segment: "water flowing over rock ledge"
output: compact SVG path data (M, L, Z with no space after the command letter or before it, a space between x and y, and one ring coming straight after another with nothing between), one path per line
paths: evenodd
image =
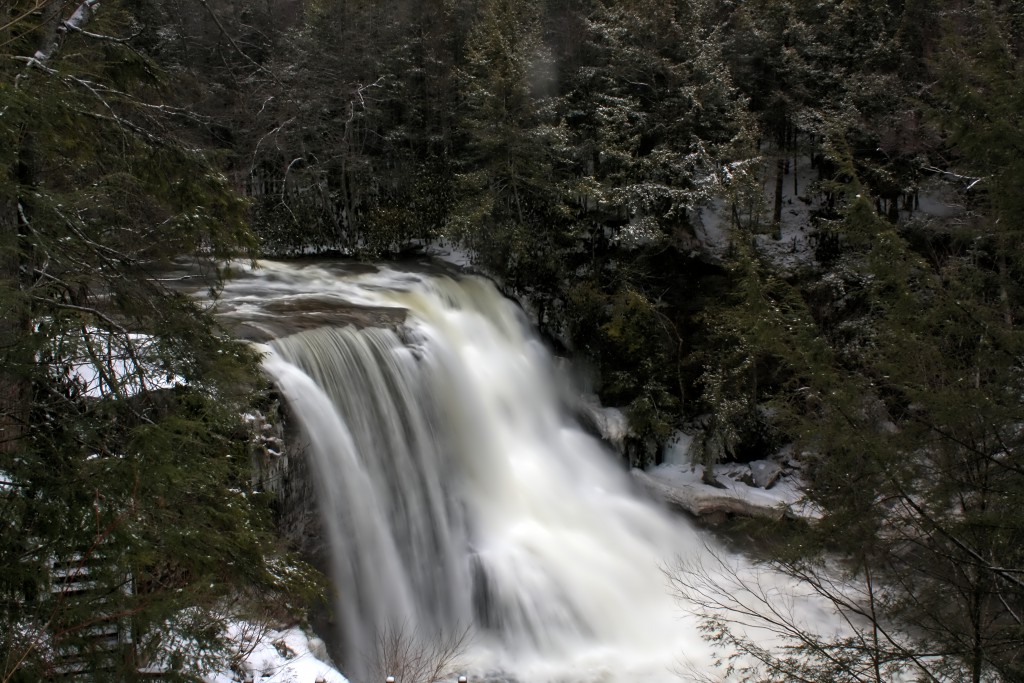
M406 309L341 304L336 301L309 299L296 302L276 302L262 307L268 315L259 319L240 321L226 321L231 332L240 339L263 343L303 331L323 327L352 325L359 329L370 327L397 328L404 323L407 313Z

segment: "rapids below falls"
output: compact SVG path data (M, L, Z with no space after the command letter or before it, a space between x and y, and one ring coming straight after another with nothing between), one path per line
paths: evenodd
M362 681L379 633L392 628L426 637L470 631L461 669L473 681L643 682L721 680L714 662L729 654L702 639L693 604L670 585L671 574L696 566L757 574L763 588L798 603L799 587L718 546L713 538L639 494L617 456L579 425L570 404L572 386L519 307L483 278L450 274L434 266L366 266L326 261L263 262L228 282L217 306L227 320L266 333L264 365L303 431L330 554L335 634L322 634L337 644L342 671ZM798 605L803 620L826 627L836 616L810 603ZM333 310L362 313L361 325L344 324Z

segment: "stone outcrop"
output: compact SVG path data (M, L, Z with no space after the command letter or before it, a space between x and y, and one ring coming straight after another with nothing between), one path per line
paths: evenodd
M358 328L377 327L399 328L405 321L408 312L404 308L386 307L374 307L340 303L332 300L304 299L296 302L271 303L265 306L261 315L235 319L228 315L222 316L222 320L234 336L241 339L263 343L295 333L327 326L342 326L352 325Z
M254 449L254 477L258 486L273 496L279 531L289 545L314 564L323 568L321 558L327 557L316 498L315 484L305 452L305 437L289 418L287 406L281 401L274 399L265 415L255 416L259 437Z

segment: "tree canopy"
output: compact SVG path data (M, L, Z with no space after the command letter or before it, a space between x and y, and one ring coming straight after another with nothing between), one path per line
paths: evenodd
M233 189L219 161L207 122L165 68L136 43L141 19L134 3L15 2L0 18L0 324L0 560L0 678L5 681L46 679L81 666L119 680L134 679L146 665L166 669L169 676L197 677L205 650L216 651L232 602L246 595L288 595L304 584L288 578L286 556L278 551L265 502L251 490L249 436L242 417L257 401L256 355L225 336L195 301L169 287L162 277L172 259L192 256L210 264L210 282L215 284L227 259L255 254L245 203ZM96 635L111 633L115 646Z

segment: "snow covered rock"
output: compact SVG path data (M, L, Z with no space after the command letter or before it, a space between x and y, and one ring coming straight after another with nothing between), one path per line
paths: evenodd
M778 463L766 460L757 460L749 463L752 476L753 484L758 487L765 489L770 489L779 479L783 472L782 468Z
M612 446L620 455L625 453L627 436L630 436L630 432L628 419L623 410L619 408L602 406L596 395L586 395L579 402L578 409L581 419L603 440Z
M746 465L720 465L715 470L722 488L712 486L702 482L703 466L664 464L645 471L637 469L632 470L633 479L652 496L697 517L728 515L775 519L790 517L814 518L821 515L803 502L803 492L797 480L791 476L783 477L780 469L771 491L745 484L743 475L751 471Z
M296 626L282 631L270 630L263 633L255 640L247 640L247 634L252 632L251 625L236 623L229 628L228 637L238 642L240 655L234 667L211 673L204 677L205 683L348 683L347 679L326 661L326 649L321 639L309 636Z

